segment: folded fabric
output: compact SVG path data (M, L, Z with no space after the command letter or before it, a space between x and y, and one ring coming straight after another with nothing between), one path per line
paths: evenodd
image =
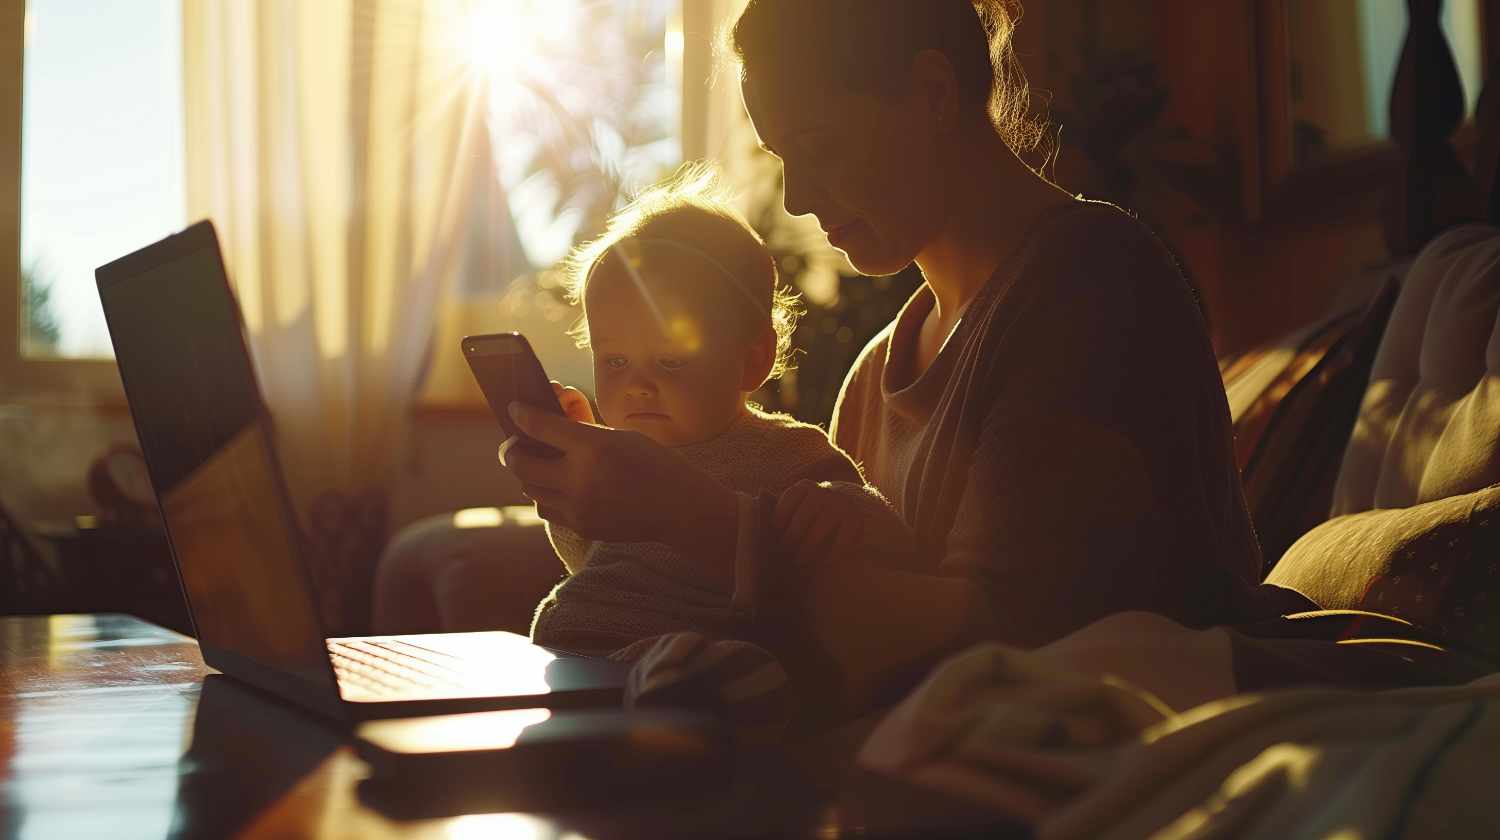
M863 746L857 762L870 769L974 799L1027 822L1044 838L1374 836L1495 836L1500 833L1500 811L1493 806L1493 780L1500 776L1500 676L1459 687L1370 692L1303 690L1236 696L1172 715L1152 695L1116 680L1093 678L1062 671L1031 653L985 644L948 661L882 722Z
M1060 669L1034 654L988 642L949 659L887 716L861 748L857 761L867 768L984 801L1013 816L1037 823L1068 800L1102 781L1114 760L1114 748L1172 713L1159 699L1118 679L1089 677Z

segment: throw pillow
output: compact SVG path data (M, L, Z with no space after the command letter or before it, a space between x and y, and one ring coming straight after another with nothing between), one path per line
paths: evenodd
M1379 509L1337 517L1311 530L1291 547L1271 573L1268 582L1296 590L1325 609L1362 609L1392 615L1420 626L1456 648L1500 663L1500 488L1500 483L1478 491L1403 508Z

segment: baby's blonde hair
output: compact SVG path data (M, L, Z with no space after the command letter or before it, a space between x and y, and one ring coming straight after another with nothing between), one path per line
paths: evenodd
M736 308L739 322L750 329L748 336L767 326L775 333L775 355L768 379L776 379L790 368L791 338L802 310L798 293L781 286L775 262L764 241L734 207L732 193L723 183L714 167L705 163L692 163L683 165L673 176L642 191L611 217L602 235L576 248L561 266L569 301L582 305L590 278L601 262L629 239L644 243L665 243L700 256L719 270L711 274L738 287L732 298L746 305ZM572 333L581 347L589 347L587 309Z

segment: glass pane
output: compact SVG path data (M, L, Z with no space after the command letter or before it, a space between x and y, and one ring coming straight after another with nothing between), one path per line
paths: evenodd
M1327 156L1384 142L1389 136L1389 96L1408 25L1405 0L1296 0L1287 4L1292 61L1291 102L1294 138L1294 157L1298 164L1314 162ZM1446 0L1442 22L1463 83L1468 115L1472 114L1483 84L1483 60L1480 21L1480 0Z
M26 14L22 124L21 237L23 317L22 352L24 356L107 357L112 353L93 278L94 268L185 226L180 0L113 0L107 3L80 3L75 0L28 0Z

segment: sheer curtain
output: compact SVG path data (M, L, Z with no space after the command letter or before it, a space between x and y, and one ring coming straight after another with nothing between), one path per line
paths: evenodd
M368 615L369 569L386 535L386 499L408 428L409 410L426 366L437 301L462 259L470 207L486 205L484 192L497 189L480 83L466 74L449 36L461 25L466 3L416 0L259 0L255 2L183 0L188 215L215 223L249 331L253 354L275 421L281 457L313 548L314 572L332 633L359 632Z

